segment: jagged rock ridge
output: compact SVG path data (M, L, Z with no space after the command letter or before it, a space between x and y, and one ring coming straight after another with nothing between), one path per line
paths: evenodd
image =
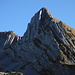
M4 57L2 58L1 56L0 61L1 61L0 64L0 71L20 71L26 74L27 75L71 75L69 74L74 75L75 71L74 72L75 58L75 35L74 31L75 31L74 29L66 25L66 24L52 16L47 9L43 7L43 8L38 11L32 18L30 23L28 25L27 31L25 33L23 37L19 40L17 40L15 44L11 44L10 46L1 52L0 55ZM2 54L6 53L5 54L5 55ZM2 46L4 47L3 44Z
M17 41L21 39L22 38L17 35L13 33L15 32L11 31L5 32L7 31L3 32L0 32L0 50L3 49L3 50L7 48L12 44L16 43Z

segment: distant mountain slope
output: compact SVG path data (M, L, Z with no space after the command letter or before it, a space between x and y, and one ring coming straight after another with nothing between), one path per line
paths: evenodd
M11 34L12 38L11 37L9 41L9 35L2 33L0 35L1 39L0 40L2 43L2 39L4 41L2 45L0 45L1 49L0 56L0 71L5 71L3 72L12 71L20 71L26 74L27 75L74 75L75 73L75 29L72 28L67 25L63 22L59 20L52 16L50 12L47 10L48 9L44 7L38 11L32 18L31 21L28 25L28 27L25 33L21 39L18 36ZM14 38L15 36L15 38L12 42L12 39ZM4 37L2 36L1 35L4 35ZM14 42L14 40L15 40L17 41Z

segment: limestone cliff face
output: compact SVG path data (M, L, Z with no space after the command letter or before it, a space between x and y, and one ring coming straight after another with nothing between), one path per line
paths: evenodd
M11 31L5 32L7 31L3 32L0 32L0 50L3 49L4 50L10 46L10 45L16 43L19 39L20 41L20 37L17 35L13 33L15 32Z
M16 39L15 45L14 43L13 45L14 41L11 43L12 40L10 38L10 42L8 39L8 43L4 41L4 42L1 47L2 50L5 49L4 51L0 53L0 71L20 71L26 74L27 75L74 75L75 71L74 64L75 66L75 32L74 32L75 30L67 25L61 21L52 16L47 9L43 7L43 8L38 11L32 18L30 24L29 22L27 30L21 39L19 40ZM7 43L8 47L6 49L4 45L4 44L6 45ZM3 40L3 37L2 38ZM6 39L7 41L7 38ZM6 55L3 55L4 54Z

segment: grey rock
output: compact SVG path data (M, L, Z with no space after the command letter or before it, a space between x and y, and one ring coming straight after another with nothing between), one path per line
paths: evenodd
M12 35L15 33L11 32L0 32L0 43L3 43L0 46L0 71L16 71L20 71L26 74L27 75L71 75L69 74L74 75L75 71L74 72L75 58L75 48L74 39L73 39L75 36L70 30L67 31L65 27L64 29L64 25L66 26L68 26L62 23L64 22L60 21L58 23L57 19L55 19L47 9L47 8L44 7L38 11L32 18L31 21L28 25L27 30L23 36L22 38L16 35ZM69 34L71 35L68 35ZM68 39L69 38L71 39Z

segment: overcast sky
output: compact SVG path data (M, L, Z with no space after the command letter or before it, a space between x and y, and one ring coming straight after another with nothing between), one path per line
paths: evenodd
M3 31L10 31L8 30L14 31L17 35L22 36L23 36L23 35L26 30L27 26L31 19L33 15L43 7L49 8L48 9L54 17L55 17L61 20L66 23L70 26L74 28L75 28L75 0L0 0L0 32Z

